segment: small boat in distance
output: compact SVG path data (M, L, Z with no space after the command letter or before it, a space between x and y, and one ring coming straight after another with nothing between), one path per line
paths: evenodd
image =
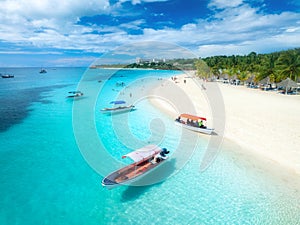
M125 106L126 102L122 100L117 100L119 101L113 101L109 103L112 104L116 107L108 108L104 108L100 110L103 113L115 113L128 112L132 110L136 106L132 105L126 105Z
M14 78L14 75L9 74L5 74L0 76L3 78Z
M41 68L41 69L39 73L47 73L46 69Z
M66 97L68 98L74 98L83 96L83 93L80 91L71 91L67 93L72 94Z
M129 184L143 177L155 168L160 165L168 159L167 153L168 155L169 151L165 148L161 148L155 145L147 145L142 148L138 149L123 156L122 157L123 159L128 157L134 161L134 163L119 169L113 172L107 176L102 180L102 186L107 187L105 188L111 189L120 185Z
M211 134L212 133L214 129L212 128L207 128L205 124L204 123L206 122L206 118L202 117L200 117L188 114L181 114L175 121L176 124L181 126L185 128L193 131L207 134Z

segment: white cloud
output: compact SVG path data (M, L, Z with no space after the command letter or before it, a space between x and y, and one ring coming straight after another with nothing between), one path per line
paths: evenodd
M244 41L239 43L233 44L218 44L202 45L198 47L197 53L199 56L204 57L216 55L244 55L248 54L253 51L260 53L264 53L278 51L283 50L287 48L294 48L299 47L300 43L299 41L300 31L297 33L293 33L285 34L285 33L278 35L267 37L263 37L260 39L248 41Z
M86 2L79 0L67 0L60 2L56 0L37 1L33 0L2 0L0 11L0 40L20 46L33 46L44 48L79 50L90 52L106 52L118 46L138 41L142 42L151 41L162 41L176 44L187 47L198 52L200 56L219 54L245 54L254 51L262 51L282 46L287 48L300 46L299 29L300 14L295 12L284 12L280 14L262 14L260 10L242 2L242 0L214 0L210 2L209 7L218 8L213 16L207 19L200 19L194 23L187 23L178 30L167 28L163 29L145 28L142 35L128 35L124 29L139 29L141 25L146 23L145 19L138 18L134 21L115 26L94 25L89 26L76 25L78 18L90 15L113 13L117 6L109 6L108 0L93 0ZM141 0L141 2L149 2L155 0Z
M119 26L122 28L133 29L139 29L139 27L140 25L145 23L146 21L143 19L138 19L140 20L136 20L129 23L123 23Z
M40 48L50 48L75 50L77 49L87 51L95 52L99 51L103 52L132 40L132 36L128 35L122 29L138 29L141 24L145 22L142 18L128 23L122 23L119 27L111 26L98 26L94 25L89 27L75 24L80 17L111 13L114 14L114 10L120 10L114 6L110 6L108 0L91 0L87 2L80 0L46 0L42 1L30 0L5 0L1 2L0 15L0 41L5 42L24 47L33 46ZM93 31L99 32L94 34Z
M88 64L90 64L98 58L95 57L68 57L64 58L61 58L53 60L50 60L49 63L50 64L58 66L84 66Z
M137 4L141 4L143 2L161 2L170 1L168 0L119 0L118 4L130 1L133 5Z
M228 55L237 54L242 55L248 53L249 48L244 44L229 44L225 45L219 44L220 45L215 44L212 44L208 45L203 45L198 48L198 52L199 56L204 57L215 55Z
M138 4L142 3L141 2L140 0L133 0L131 1L133 5Z
M79 0L63 0L65 1L57 0L45 0L41 1L31 0L2 0L1 3L0 13L8 19L17 15L26 19L32 20L48 18L56 18L61 19L70 18L74 18L86 15L94 15L98 13L104 12L108 9L109 5L109 0L90 0L86 2Z
M211 0L209 4L208 3L208 7L212 8L216 8L220 9L236 7L242 4L243 2L243 0Z
M108 13L110 9L108 0L91 0L87 2L79 0L66 0L62 1L58 0L45 0L41 1L31 0L5 0L1 1L0 14L0 34L1 32L0 40L12 43L19 45L43 47L58 47L69 49L74 48L80 44L82 38L81 35L87 32L91 32L93 30L87 27L76 25L76 23L81 16L90 16L99 14ZM78 45L74 42L78 41ZM87 35L86 38L90 38Z
M234 15L231 15L226 12L221 12L220 15L215 15L215 19L207 21L205 20L199 20L197 24L187 24L182 26L181 30L165 29L166 30L144 29L145 38L150 37L148 38L154 37L155 39L166 40L171 40L173 39L180 43L190 43L197 42L201 43L215 42L213 43L224 42L222 43L259 39L264 37L268 37L283 33L286 30L298 24L296 22L299 18L299 14L290 12L282 13L283 14L264 15L258 14L256 10L252 9L248 6L244 6L234 11ZM219 16L223 15L222 20L218 20Z
M292 33L300 30L300 28L298 27L288 27L286 30L286 32Z
M280 14L264 14L260 13L259 9L253 8L246 4L230 9L225 9L216 14L208 20L199 20L194 24L185 24L180 30L168 29L161 30L149 29L144 29L143 40L153 40L160 41L167 40L173 43L177 43L183 46L187 46L192 50L194 49L202 56L226 54L246 54L252 51L264 52L280 50L286 48L300 47L300 32L299 28L300 14L292 12L284 12ZM195 46L200 46L199 49L195 49Z
M62 55L62 52L58 51L44 51L40 52L32 51L14 50L1 51L0 49L0 54L8 54L6 55L16 54L21 55L19 54L25 55L29 55L33 54L38 55L50 55L48 54L55 55Z

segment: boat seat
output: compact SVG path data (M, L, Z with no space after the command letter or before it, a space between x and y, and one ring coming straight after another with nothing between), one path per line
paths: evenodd
M154 159L150 161L152 165L153 164L156 164L157 163L155 159Z

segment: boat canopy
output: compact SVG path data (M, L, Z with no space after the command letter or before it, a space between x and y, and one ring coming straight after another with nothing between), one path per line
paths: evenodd
M69 91L68 93L74 94L81 93L81 91Z
M125 104L126 102L122 100L117 100L119 101L111 101L110 104Z
M198 120L202 120L206 121L206 118L202 117L200 117L188 114L181 114L180 116L181 118L185 118L198 121Z
M155 145L148 145L144 147L136 150L127 154L122 156L122 159L129 157L130 158L135 162L138 162L152 155L154 155L160 153L162 149L159 147Z

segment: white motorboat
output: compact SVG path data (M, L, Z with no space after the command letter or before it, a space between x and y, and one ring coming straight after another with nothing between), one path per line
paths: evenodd
M122 158L127 158L127 157L131 158L134 162L129 165L119 169L113 172L107 176L102 180L102 186L107 187L105 188L111 189L118 186L131 183L143 177L147 174L151 172L155 168L156 168L168 159L167 153L168 155L169 151L165 148L161 148L155 145L148 145L122 156Z

